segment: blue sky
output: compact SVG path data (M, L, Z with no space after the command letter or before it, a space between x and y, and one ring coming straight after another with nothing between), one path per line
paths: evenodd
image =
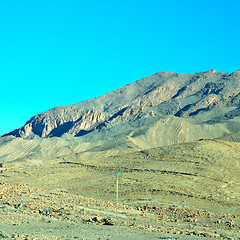
M214 69L220 72L232 72L240 69L239 63L240 51L240 0L213 0L165 1L159 0L91 0L87 1L77 0L30 0L12 0L10 1L0 1L0 79L1 83L0 106L0 135L20 127L33 116L56 106L76 103L87 99L96 97L132 82L160 71L166 71L186 73L192 73Z

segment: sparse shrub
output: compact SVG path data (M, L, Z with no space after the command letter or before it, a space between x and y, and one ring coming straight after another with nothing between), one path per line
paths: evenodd
M9 236L4 233L0 230L0 238L8 238Z

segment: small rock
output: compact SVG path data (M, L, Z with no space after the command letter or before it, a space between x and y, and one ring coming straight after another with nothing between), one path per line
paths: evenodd
M114 225L112 221L109 219L103 219L104 223L104 225Z
M92 220L96 222L101 222L103 220L99 217L97 216L92 219Z

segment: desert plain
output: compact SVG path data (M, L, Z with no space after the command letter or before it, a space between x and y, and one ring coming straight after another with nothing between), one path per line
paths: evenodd
M239 239L240 229L240 213L239 202L240 196L239 175L240 171L239 160L239 143L223 140L201 140L195 142L180 144L111 156L98 156L97 152L92 153L83 159L79 159L75 156L72 161L63 158L57 162L47 161L41 164L37 163L31 164L27 162L2 164L0 179L0 186L1 238L6 239ZM116 171L118 171L118 214L116 214Z

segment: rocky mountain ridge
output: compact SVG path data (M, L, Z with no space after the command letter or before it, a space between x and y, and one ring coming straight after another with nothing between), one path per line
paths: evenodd
M187 120L195 124L202 124L213 125L239 116L240 96L240 70L232 73L219 73L214 70L204 72L200 72L195 74L184 74L165 72L161 72L129 84L121 88L94 99L87 100L76 104L57 107L32 117L24 126L5 135L11 135L24 138L36 136L43 137L60 137L65 134L70 134L76 137L84 137L96 135L105 137L106 133L111 137L110 133L115 131L114 136L123 134L127 135L138 128L157 121L171 117Z

